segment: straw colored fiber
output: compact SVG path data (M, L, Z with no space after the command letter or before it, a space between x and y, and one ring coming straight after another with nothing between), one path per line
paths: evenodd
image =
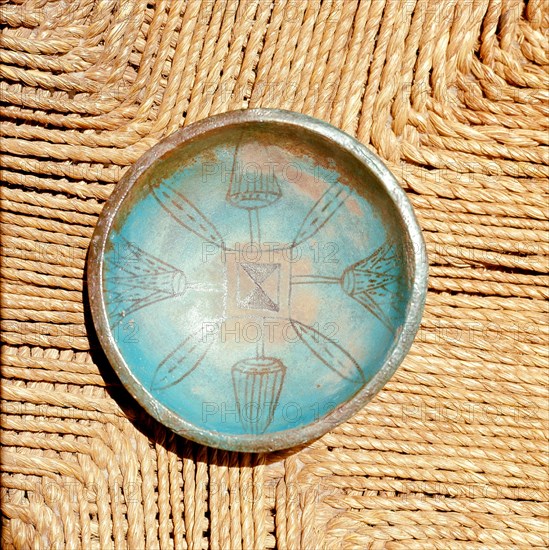
M549 293L548 82L549 7L545 0L377 0L358 2L351 0L156 0L1 0L0 105L2 162L2 312L3 358L2 479L3 547L23 549L264 549L527 549L548 547L548 298ZM97 216L125 170L149 147L179 128L212 114L245 107L280 107L319 116L355 136L385 159L407 192L424 230L431 268L425 317L413 349L386 388L356 417L300 451L255 456L218 451L185 442L154 422L129 398L101 354L90 323L84 285L85 255Z

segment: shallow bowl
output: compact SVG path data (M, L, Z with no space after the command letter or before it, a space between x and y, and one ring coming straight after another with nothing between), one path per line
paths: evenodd
M151 415L177 433L203 444L230 450L260 452L291 447L322 435L361 409L383 387L407 353L417 331L425 300L427 276L425 245L411 205L392 174L377 157L357 141L329 124L300 114L280 110L254 109L214 116L180 130L150 149L125 175L104 207L91 243L88 262L89 295L94 323L103 349L126 388Z

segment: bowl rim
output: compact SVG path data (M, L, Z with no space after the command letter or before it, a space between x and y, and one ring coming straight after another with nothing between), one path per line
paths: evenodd
M390 379L408 352L419 328L426 298L428 274L427 252L421 230L410 202L396 179L380 158L356 139L330 124L303 114L285 110L260 108L232 111L212 116L183 128L163 139L142 155L123 176L106 202L100 215L89 246L87 264L88 297L93 321L100 344L111 365L127 390L150 415L176 433L196 442L225 450L248 452L266 452L294 447L318 438L362 409ZM130 190L146 169L166 154L189 140L199 138L218 129L245 123L276 123L316 133L336 146L346 150L368 169L391 199L400 215L410 244L407 251L413 272L413 279L403 327L381 368L352 398L310 424L281 431L257 435L246 434L234 435L201 428L189 422L161 403L147 390L135 376L116 345L108 320L103 287L103 262L107 239L119 209Z

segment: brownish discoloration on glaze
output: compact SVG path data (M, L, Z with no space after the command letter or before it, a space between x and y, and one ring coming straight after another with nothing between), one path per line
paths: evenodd
M318 437L362 408L383 386L394 372L410 348L421 319L427 286L427 267L425 245L412 209L398 183L379 159L358 142L330 125L305 116L285 111L258 109L220 115L190 126L162 141L142 157L120 182L104 209L91 242L88 261L88 283L92 314L99 338L107 356L124 385L149 413L176 433L204 444L235 451L264 452L295 446ZM389 211L389 205L400 213L400 219L385 218L386 227L402 234L407 263L410 267L411 293L404 324L407 329L398 335L391 353L381 368L354 397L312 424L280 432L261 435L229 435L197 429L155 400L134 376L119 353L109 327L104 301L102 279L102 264L109 233L118 216L124 216L123 210L150 191L150 187L187 162L194 147L200 148L219 133L234 130L234 142L241 137L243 128L261 143L267 141L270 128L286 138L288 146L294 155L303 155L314 145L319 154L317 160L320 166L331 169L335 161L338 165L341 182L352 188L374 204L383 218Z

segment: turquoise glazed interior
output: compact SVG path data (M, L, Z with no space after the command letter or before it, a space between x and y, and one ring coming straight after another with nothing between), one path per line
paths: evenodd
M404 325L413 276L407 252L410 245L399 209L368 167L347 150L335 146L325 137L307 129L296 130L274 122L222 126L185 141L163 155L140 174L123 199L107 233L103 257L102 284L108 327L119 355L151 401L155 401L193 427L193 433L207 432L214 437L274 435L315 424L350 400L375 376L387 359Z

